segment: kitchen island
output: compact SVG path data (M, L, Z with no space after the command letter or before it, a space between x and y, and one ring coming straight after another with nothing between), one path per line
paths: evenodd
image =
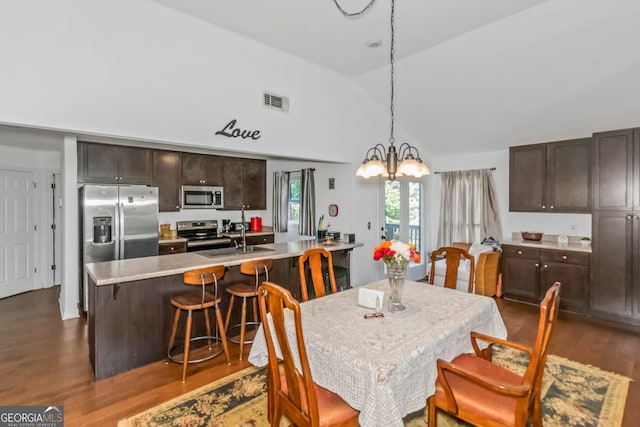
M268 244L250 247L254 252L219 255L208 251L183 253L87 264L86 269L89 281L88 333L89 337L89 354L96 379L106 378L165 358L175 308L170 303L171 298L187 290L182 279L184 271L220 265L227 267L225 275L219 282L219 295L222 299L221 309L224 316L228 303L228 296L224 291L225 283L246 279L240 275L238 266L243 262L255 259L269 258L274 260L274 266L269 276L269 280L290 290L295 298L300 298L297 258L307 249L323 247L332 252L335 266L346 272L346 278L338 283L340 288L350 288L349 273L350 250L363 244L335 242L329 246L315 240L303 240L291 242ZM196 326L205 325L200 313L194 313L194 335L203 334Z

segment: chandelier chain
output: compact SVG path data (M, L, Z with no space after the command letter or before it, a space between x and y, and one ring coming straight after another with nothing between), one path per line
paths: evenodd
M365 13L375 2L377 0L371 0L362 10L355 12L348 12L345 10L339 5L337 0L333 0L336 6L344 16L348 17L352 17L361 15Z
M391 120L390 127L390 144L393 145L395 141L394 134L394 40L395 36L394 25L394 0L391 0L391 31L390 54L390 73L391 79L390 108L390 116Z

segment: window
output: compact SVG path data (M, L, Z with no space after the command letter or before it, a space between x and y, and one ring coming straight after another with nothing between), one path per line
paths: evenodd
M289 184L288 211L288 222L292 224L298 224L300 217L300 201L301 179L301 174L298 172L290 174Z

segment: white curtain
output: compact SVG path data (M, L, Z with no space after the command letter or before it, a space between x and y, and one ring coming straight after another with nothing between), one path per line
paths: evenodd
M300 209L300 216L298 228L299 234L312 236L316 234L315 199L315 190L314 169L302 169L301 172Z
M442 186L440 217L438 235L438 247L447 246L454 242L479 242L486 237L492 237L498 241L502 240L502 229L496 193L492 174L490 169L445 172L441 172Z
M273 205L272 220L274 232L287 232L288 228L288 210L289 188L289 172L278 171L273 174Z

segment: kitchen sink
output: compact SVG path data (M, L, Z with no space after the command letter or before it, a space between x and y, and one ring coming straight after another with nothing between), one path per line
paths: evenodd
M258 245L248 245L246 248L246 252L243 252L242 248L228 247L230 248L220 248L201 251L195 253L208 257L226 256L233 255L237 255L245 253L250 253L268 251L274 251L274 249L268 248L263 247Z

